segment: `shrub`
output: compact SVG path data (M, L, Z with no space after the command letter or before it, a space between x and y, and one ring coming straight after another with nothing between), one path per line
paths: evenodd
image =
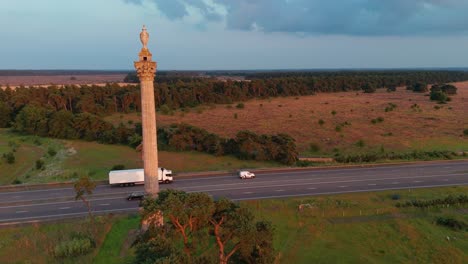
M384 121L384 118L383 117L379 117L375 119L373 119L372 118L371 123L374 124L380 123Z
M57 152L54 148L50 147L48 149L48 155L51 157L55 156L57 153Z
M392 200L400 200L401 196L398 194L392 194L391 197Z
M8 164L12 164L15 163L15 157L13 152L7 152L9 153L4 153L2 157L3 157L3 158Z
M55 246L54 251L54 256L57 258L63 258L74 257L87 254L88 253L92 250L93 246L91 239L87 238L74 238L74 239L67 241L62 242Z
M337 112L334 110L330 112L332 113L331 114L334 116L335 116Z
M234 113L234 119L238 119L238 114L236 113Z
M118 165L114 165L111 169L112 170L123 170L125 169L125 165L121 164L116 164Z
M456 219L448 217L438 217L436 220L436 224L439 225L447 227L457 231L460 230L468 230L468 224L462 221L460 221Z
M299 167L307 167L314 166L314 163L310 161L304 160L299 160L297 161L296 162L296 166Z
M245 107L244 103L238 103L236 106L236 108L241 109L245 108Z
M355 144L356 146L361 148L365 146L365 142L361 139L362 140L358 140Z
M161 105L159 109L160 111L163 115L167 115L171 114L172 110L170 109L168 105L164 104L165 105Z
M468 129L464 129L463 132L464 136L468 136Z
M448 99L448 97L444 92L440 91L431 91L430 96L430 100L435 101L437 101L441 103L446 102Z
M338 125L335 127L335 131L337 132L341 132L342 130L342 126Z
M312 152L316 152L320 151L320 146L318 144L314 143L310 143L309 146L309 150Z
M320 119L319 118L318 124L321 126L323 126L325 122L324 120Z
M397 87L395 86L390 86L387 88L387 92L395 92L397 89Z
M44 161L39 159L40 160L36 160L35 165L36 169L39 170L44 169Z
M12 181L12 184L20 184L23 182L21 180L17 179L16 179Z

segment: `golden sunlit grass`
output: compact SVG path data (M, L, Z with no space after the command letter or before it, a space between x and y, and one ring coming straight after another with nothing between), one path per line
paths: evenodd
M438 105L422 93L415 93L398 87L397 92L389 93L382 89L372 94L367 94L359 92L326 93L313 96L276 98L246 101L244 109L239 109L234 106L217 105L214 109L205 108L203 112L193 109L188 113L176 112L172 115L166 115L158 114L158 125L184 122L207 130L225 137L233 137L239 130L248 130L264 134L287 133L296 139L300 151L304 154L308 153L310 143L317 144L321 150L317 153L328 154L335 148L339 148L342 152L366 149L378 149L382 147L388 151L404 151L412 149L430 150L434 149L455 150L468 150L468 139L462 135L464 130L468 127L468 120L465 116L468 112L468 82L456 83L458 94L452 97L452 101L444 105ZM113 122L127 122L128 118L135 122L139 121L138 115L132 114L112 117ZM392 111L384 112L391 102L397 107ZM365 141L365 148L357 147L355 143L360 140ZM383 122L372 124L372 119L383 118ZM324 121L323 125L318 124L320 119ZM336 130L341 125L341 132ZM349 125L344 125L347 121Z

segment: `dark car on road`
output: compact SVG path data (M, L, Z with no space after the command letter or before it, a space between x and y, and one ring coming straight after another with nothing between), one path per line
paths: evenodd
M146 194L145 192L134 192L130 193L127 197L127 200L131 201L132 200L143 200L145 198Z

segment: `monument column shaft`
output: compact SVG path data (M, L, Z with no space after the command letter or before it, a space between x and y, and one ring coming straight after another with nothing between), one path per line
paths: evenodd
M144 79L140 81L141 89L142 135L143 133L143 157L145 181L145 191L152 196L156 196L159 191L158 174L158 164L157 141L156 115L155 108L154 89L153 80L146 80Z
M142 31L140 34L140 39L143 45L143 47L139 54L139 61L133 62L140 82L141 90L141 100L142 128L143 142L142 140L143 150L144 177L145 185L145 192L152 197L156 197L159 191L158 163L157 140L156 117L154 90L154 80L156 73L157 64L152 59L152 55L147 46L149 35L144 25Z

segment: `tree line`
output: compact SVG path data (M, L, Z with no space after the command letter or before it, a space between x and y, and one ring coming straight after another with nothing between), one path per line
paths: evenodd
M217 155L233 155L241 159L249 160L274 161L291 165L297 161L298 154L294 139L287 134L269 135L258 135L249 131L239 131L235 138L226 139L200 128L184 124L175 124L158 128L158 148L162 150L189 151L197 151ZM120 123L117 127L96 115L88 113L82 113L74 114L66 110L54 111L50 108L27 105L16 116L12 126L13 131L24 134L65 139L80 139L110 144L124 144L133 147L140 146L142 139L142 128L141 123L137 123L132 128Z
M410 86L416 83L444 83L468 80L468 72L454 71L406 71L400 72L385 71L381 72L324 72L302 73L258 73L247 76L248 81L222 81L212 78L198 78L185 75L158 75L155 80L155 99L157 108L162 106L172 109L192 107L202 104L228 104L238 101L243 101L253 98L262 98L282 96L294 96L309 95L321 92L332 92L366 90L384 87ZM81 86L69 85L63 87L51 86L44 88L37 88L19 87L15 89L6 88L5 90L0 89L0 126L5 127L12 121L22 108L27 105L46 106L55 111L63 110L74 113L89 113L97 115L107 115L117 113L139 112L141 108L140 89L138 85L130 85L120 86L116 84L109 84L103 87L88 85ZM132 74L128 75L127 81L136 81Z
M193 150L218 155L233 155L240 159L248 160L269 161L271 160L290 165L294 164L298 159L298 154L296 147L295 140L287 134L267 135L258 135L250 131L239 131L234 138L224 138L200 128L195 127L187 124L174 124L167 127L158 128L158 145L160 149L167 149L181 151Z

